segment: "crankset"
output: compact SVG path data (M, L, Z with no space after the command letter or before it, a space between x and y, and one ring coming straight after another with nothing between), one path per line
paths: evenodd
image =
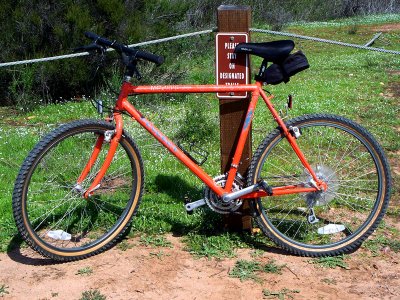
M222 214L228 214L237 211L244 202L240 199L224 200L213 192L210 188L206 186L203 193L205 198L192 202L186 202L185 207L186 211L190 214L197 208L206 204L207 204L209 208L215 212ZM232 187L232 192L236 192L243 188L244 182L243 177L239 174L237 174ZM213 179L215 183L221 187L225 186L227 178L227 175L219 175Z
M213 192L209 187L205 187L204 192L204 199L206 203L210 208L212 210L218 213L223 214L228 214L236 211L239 209L243 202L241 199L237 199L225 201L220 197ZM237 174L235 179L233 183L232 191L234 192L239 190L243 188L244 182L243 177L239 174ZM224 187L227 179L227 175L219 175L213 179L218 186Z

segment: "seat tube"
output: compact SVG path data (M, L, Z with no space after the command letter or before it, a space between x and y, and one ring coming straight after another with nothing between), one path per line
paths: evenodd
M230 192L232 188L234 180L236 176L237 170L239 166L245 144L251 127L252 119L253 119L256 106L260 93L258 88L252 92L252 98L249 105L239 138L236 148L228 175L227 181L225 187L225 192Z

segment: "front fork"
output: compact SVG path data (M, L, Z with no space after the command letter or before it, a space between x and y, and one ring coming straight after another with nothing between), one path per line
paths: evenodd
M110 146L107 154L102 166L96 176L93 180L90 186L87 190L83 192L83 197L86 199L92 195L94 191L100 187L100 183L107 171L110 165L115 154L120 140L122 135L123 129L123 119L121 113L118 112L113 114L116 126L115 130L111 131L106 131L104 135L100 135L97 140L93 151L86 165L77 180L75 187L78 191L82 188L82 183L85 179L89 173L96 161L103 145L104 141L109 142Z

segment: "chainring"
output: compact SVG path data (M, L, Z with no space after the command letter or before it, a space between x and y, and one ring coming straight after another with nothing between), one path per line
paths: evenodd
M204 198L208 206L215 212L222 214L228 214L236 211L239 209L243 202L241 199L237 199L227 202L222 201L222 199L217 195L207 186L204 189ZM244 185L244 181L243 177L239 174L237 174L232 187L232 191L237 191L241 189ZM227 175L220 175L212 179L219 187L224 187L227 179Z

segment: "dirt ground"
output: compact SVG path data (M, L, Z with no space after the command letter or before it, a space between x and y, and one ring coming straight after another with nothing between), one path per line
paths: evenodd
M380 32L390 32L400 30L400 24L383 24L385 25L373 26L373 31Z
M170 236L166 236L173 246L169 248L154 248L142 245L136 239L128 240L133 247L124 251L118 246L104 253L82 261L58 264L41 257L28 248L18 249L6 254L0 254L1 282L7 288L2 299L81 299L83 291L96 290L109 299L263 299L263 290L277 292L287 289L298 292L287 293L283 299L319 299L400 299L400 254L387 249L382 249L378 257L374 257L361 248L346 259L349 268L326 268L310 263L310 258L293 256L277 249L268 249L255 258L250 256L253 250L245 249L238 250L237 257L220 260L197 259L185 250L180 238ZM282 270L282 274L260 273L261 282L245 281L230 277L229 274L238 259L256 260L264 264L273 259L278 264L287 264ZM92 272L84 272L85 268Z
M276 248L268 248L256 257L252 257L252 249L241 249L237 251L237 257L219 260L215 259L196 258L184 249L185 245L181 242L181 238L170 235L166 238L172 243L172 247L163 248L140 245L138 237L127 242L134 247L124 250L118 246L99 255L81 261L58 264L42 257L29 248L16 249L8 253L0 253L0 299L80 299L84 291L97 290L108 299L219 299L264 299L263 291L267 290L277 292L287 289L293 291L280 295L282 299L400 299L400 253L396 253L388 247L382 247L376 257L367 249L361 248L347 257L348 268L326 268L310 263L310 258L293 256ZM260 282L250 280L244 281L228 276L239 259L256 260L264 264L272 260L281 265L285 264L281 274L259 273ZM400 174L399 163L400 152L389 154L396 185ZM400 90L398 82L392 82L383 96L398 100ZM383 31L398 29L400 25L393 25L389 28L385 26L376 26L376 31ZM384 218L400 231L400 220ZM398 197L391 205L398 206ZM276 293L275 298L280 298Z

